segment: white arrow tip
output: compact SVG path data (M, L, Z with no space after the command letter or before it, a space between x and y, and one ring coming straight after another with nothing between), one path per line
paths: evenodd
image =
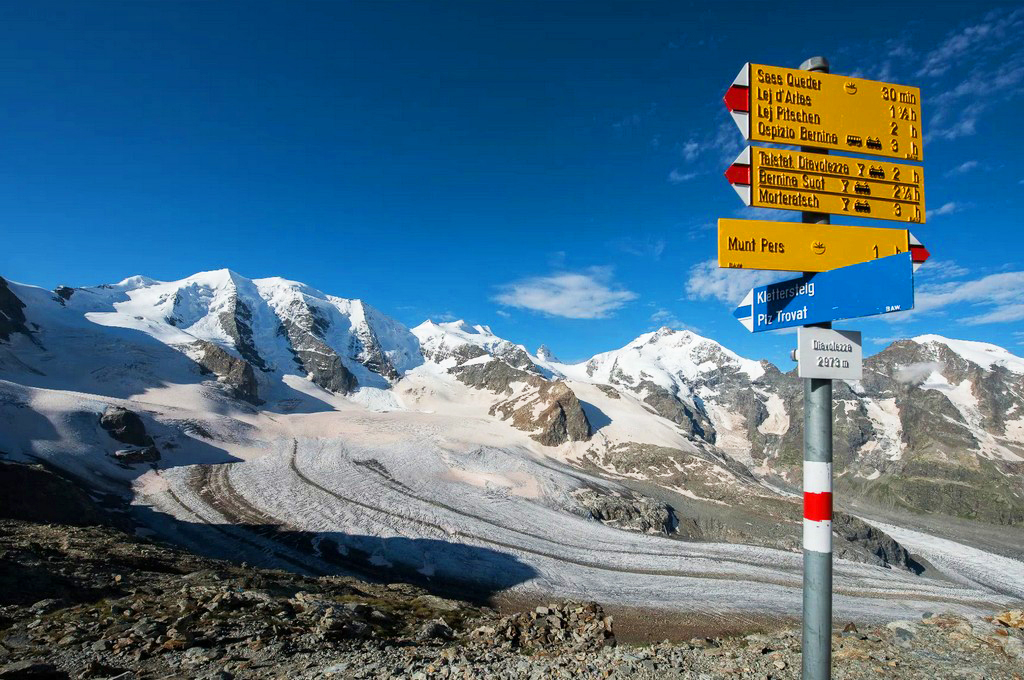
M731 184L732 188L734 189L746 206L751 206L751 186L748 184Z
M745 139L749 139L749 115L747 112L735 111L729 111L732 118L743 135Z

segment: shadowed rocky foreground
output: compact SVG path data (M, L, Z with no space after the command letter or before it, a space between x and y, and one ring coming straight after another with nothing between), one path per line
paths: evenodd
M501 613L485 604L449 599L405 583L374 583L343 576L309 576L205 558L127 534L115 519L98 522L95 506L86 498L56 493L43 523L24 518L0 520L0 678L202 678L219 679L242 678L797 678L800 670L800 631L769 626L726 637L693 639L642 646L616 644L616 623L598 604L581 602L531 603L521 611ZM835 674L834 678L1024 678L1024 612L1011 612L968 618L936 612L920 619L861 629L839 622L834 640ZM687 630L700 630L700 621L692 621Z

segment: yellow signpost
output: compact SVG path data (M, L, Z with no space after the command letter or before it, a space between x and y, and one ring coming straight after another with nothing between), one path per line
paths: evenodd
M748 206L801 210L802 223L720 219L718 229L719 267L804 272L801 277L751 289L732 314L751 332L804 325L799 331L797 375L804 379L803 458L804 477L802 679L825 680L831 679L832 621L832 547L833 379L861 379L861 371L852 369L860 359L859 334L833 330L833 320L898 311L913 308L913 272L930 254L908 230L830 225L830 213L919 223L925 221L923 172L919 167L828 155L829 150L922 162L921 96L918 88L829 74L828 60L812 56L799 70L746 63L725 94L724 103L747 140L802 147L799 152L749 146L726 172L727 179Z
M912 240L908 230L858 227L723 218L718 220L718 258L720 267L789 271L823 272L895 254L911 252Z
M747 63L747 74L741 74L725 101L733 112L748 112L747 139L751 140L921 161L923 157L921 133L921 97L919 88L824 73ZM744 94L747 98L745 108L742 101Z
M916 223L925 222L923 170L917 166L761 147L749 147L726 174L742 198L751 206L806 211Z

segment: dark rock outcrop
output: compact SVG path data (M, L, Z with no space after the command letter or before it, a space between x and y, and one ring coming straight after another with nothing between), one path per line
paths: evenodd
M545 383L538 391L540 398L545 400L548 405L535 417L535 424L540 427L541 432L532 436L541 444L555 446L570 441L587 441L591 436L592 432L590 424L575 394L564 382Z
M292 302L289 314L284 318L278 332L287 339L295 362L299 369L307 374L313 383L329 391L341 394L349 394L358 387L358 380L344 364L340 356L328 345L322 339L330 324L329 319L315 307L297 299Z
M834 552L836 557L877 564L891 568L905 569L914 573L921 573L923 568L904 547L887 534L855 517L841 512L833 513L832 525L833 533L838 540Z
M244 360L252 366L265 372L271 370L258 352L253 339L252 326L252 312L244 302L235 295L229 308L220 313L218 319L221 326L233 341L236 349Z
M650 381L641 381L636 390L644 394L643 401L649 405L657 414L675 423L690 436L702 439L710 443L715 443L715 431L710 419L698 408L693 408L673 392Z
M501 360L492 358L490 361L470 363L452 368L450 372L456 376L461 382L471 387L488 390L500 394L512 394L512 383L535 383L540 380L538 376L512 366Z
M511 421L512 425L518 429L531 433L532 438L545 446L557 446L570 441L588 441L592 433L591 425L575 393L562 381L547 381L531 374L520 372L527 389L520 395L495 404L490 411L492 415L499 415L502 419ZM506 382L510 371L518 371L496 360L479 366L493 366L500 382Z
M159 461L161 457L159 450L154 445L142 447L134 447L119 450L110 455L118 462L128 465L143 463L151 463Z
M0 340L8 341L12 333L18 333L29 336L30 332L25 325L26 319L24 312L25 304L13 293L6 280L0 277Z
M390 383L399 379L400 374L384 350L380 341L368 323L366 326L355 329L351 337L348 350L349 356L353 357L370 371L386 378Z
M671 506L633 493L623 494L600 493L593 489L587 488L575 492L574 496L583 510L593 519L621 529L645 533L671 534L675 532L678 521Z
M498 356L492 355L476 345L461 345L453 350L445 347L437 352L424 352L428 359L440 362L454 357L459 364L449 370L459 381L471 387L511 396L491 407L490 413L510 422L518 429L532 433L532 438L547 446L556 446L569 441L585 441L591 438L592 428L576 395L564 382L547 380L538 373L528 354L517 346L507 343ZM490 357L485 361L478 361L484 357Z
M190 345L195 351L195 359L203 371L215 374L220 380L230 388L233 396L257 404L261 403L258 394L258 385L253 367L245 360L234 356L218 345L204 340L199 340Z
M138 447L153 446L153 440L147 433L141 417L133 411L118 406L108 406L100 418L100 425L113 438L120 442Z

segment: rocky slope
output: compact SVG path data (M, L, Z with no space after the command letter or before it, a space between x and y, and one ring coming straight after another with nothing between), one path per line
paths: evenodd
M86 521L77 526L0 518L0 679L61 679L189 677L214 680L260 678L589 678L800 677L800 632L778 623L724 636L691 620L683 637L656 612L647 613L647 628L634 634L666 640L651 646L617 644L618 623L596 603L558 601L501 613L484 605L443 598L402 583L375 583L344 577L312 577L209 560ZM855 680L885 676L927 679L1017 679L1024 673L1024 611L1007 611L984 617L937 613L875 626L848 624L833 636L834 677Z
M996 346L929 336L900 341L865 361L864 381L834 383L834 450L837 488L845 498L855 498L874 505L920 513L939 513L1003 525L1021 525L1024 515L1024 360ZM716 450L749 468L756 478L799 491L802 455L802 421L790 414L802 414L802 381L768 363L745 360L713 341L686 331L661 330L641 337L621 349L573 366L542 360L541 365L569 381L601 383L638 398L656 414L674 423L685 437L706 452ZM589 455L598 464L617 457L614 447L592 448ZM643 457L660 469L672 465L679 452L663 451L660 462ZM665 471L645 476L664 479ZM634 464L632 474L644 474Z
M524 347L499 338L484 326L472 327L462 322L436 324L428 321L412 330L420 342L423 356L468 386L492 392L500 396L501 400L490 407L490 413L510 422L516 428L531 433L535 440L547 446L556 446L569 442L590 440L591 426L577 397L564 382L545 378Z

